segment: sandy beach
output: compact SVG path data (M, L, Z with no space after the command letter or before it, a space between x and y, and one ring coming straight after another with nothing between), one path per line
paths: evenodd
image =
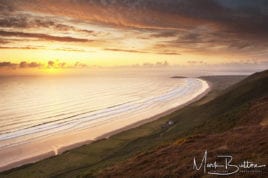
M40 139L38 141L11 147L0 151L0 155L1 159L0 164L0 171L8 170L12 168L18 167L23 165L36 162L43 159L63 153L64 151L72 149L104 138L108 139L109 137L122 131L137 127L144 124L160 118L173 112L203 97L210 91L210 87L208 83L204 80L198 79L202 83L202 87L189 98L189 97L181 101L175 106L171 105L169 109L159 113L156 111L149 113L141 113L138 117L126 115L122 115L120 119L112 120L112 122L104 122L96 125L88 129L84 129L76 131L65 133L59 134L52 136ZM129 119L124 119L126 117Z

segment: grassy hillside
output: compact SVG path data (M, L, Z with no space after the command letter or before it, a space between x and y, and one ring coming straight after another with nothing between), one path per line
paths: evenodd
M98 141L92 144L83 146L79 148L66 152L61 155L41 161L37 163L25 166L1 173L0 177L68 177L106 175L121 174L120 170L124 170L124 166L120 164L120 161L131 160L136 157L145 154L150 153L169 146L175 144L183 143L196 135L223 132L235 126L244 120L238 116L250 108L250 102L267 96L267 86L264 84L267 83L267 71L266 75L262 74L255 74L258 76L248 78L228 89L224 90L224 86L229 86L239 80L241 80L241 77L224 77L220 76L212 77L203 77L213 85L213 90L209 95L200 101L173 113L156 121L152 122L131 130L125 131L110 138ZM163 127L168 120L173 120L175 124L168 127ZM152 160L148 160L143 165L145 170ZM112 168L103 170L104 168L113 165L119 169ZM133 170L132 175L136 175L135 169L129 169ZM249 93L258 91L257 95ZM233 97L232 101L227 97ZM119 162L119 166L114 164ZM264 77L259 77L260 75L264 75ZM259 90L255 85L261 88ZM216 97L220 94L222 96Z
M103 176L152 176L157 177L161 176L176 177L210 177L201 173L193 171L193 156L199 156L200 160L207 149L211 157L216 157L216 155L229 153L234 157L237 162L247 159L253 161L264 164L268 163L268 76L268 71L259 72L228 88L217 97L208 102L202 104L187 108L175 114L172 118L176 121L176 125L161 133L159 137L164 138L168 138L166 144L162 146L139 154L132 157L123 163L119 163L111 167L104 170L100 170L96 175ZM252 177L267 177L267 167L256 173L240 173L235 176ZM157 140L156 136L149 139Z

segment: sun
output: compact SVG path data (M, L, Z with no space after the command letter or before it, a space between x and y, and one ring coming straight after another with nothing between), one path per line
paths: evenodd
M52 67L47 68L41 69L41 74L48 75L59 75L64 73L64 69Z

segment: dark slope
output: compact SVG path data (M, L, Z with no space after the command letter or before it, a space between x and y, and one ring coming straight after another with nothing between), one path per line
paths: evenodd
M206 104L189 107L175 114L171 117L176 123L172 128L153 136L145 138L150 143L152 140L156 142L166 143L164 145L139 154L123 162L119 163L99 172L98 176L134 176L138 177L149 176L157 177L161 176L182 177L199 177L205 175L201 172L197 172L193 170L193 157L198 155L201 160L205 150L208 150L209 156L214 158L216 155L230 153L234 158L234 162L238 162L245 159L264 164L268 163L268 108L268 70L254 74L225 90L222 94ZM256 173L240 173L235 176L252 177L267 177L267 167Z

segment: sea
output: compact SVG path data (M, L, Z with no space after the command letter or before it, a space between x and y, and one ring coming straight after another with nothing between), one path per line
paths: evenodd
M162 113L190 101L205 91L208 87L207 83L197 78L174 78L176 72L155 71L147 72L134 72L117 70L113 71L98 70L85 75L33 76L23 76L1 77L0 80L0 154L13 153L12 158L7 156L0 162L0 166L4 166L30 157L26 155L28 151L21 151L24 145L33 144L38 145L41 140L58 135L64 135L68 138L68 134L85 130L89 131L87 136L83 135L83 139L92 139L120 128ZM55 145L48 145L47 149L52 149ZM108 126L101 130L102 125ZM75 140L74 138L73 142L85 140ZM96 128L100 128L96 134Z

